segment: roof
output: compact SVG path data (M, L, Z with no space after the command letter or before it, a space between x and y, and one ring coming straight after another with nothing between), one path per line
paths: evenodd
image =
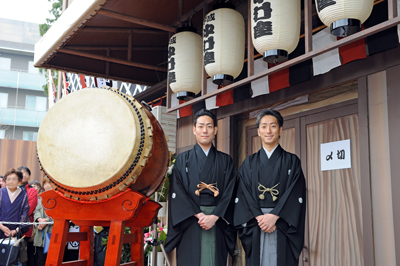
M152 86L161 82L167 78L167 51L168 41L180 23L178 19L182 21L192 16L197 25L202 26L202 12L196 13L196 6L202 4L202 0L163 1L157 0L137 0L133 1L121 0L75 0L63 13L62 15L39 42L35 46L35 54L34 63L35 67L47 68L123 81L136 84ZM209 0L205 3L213 2Z

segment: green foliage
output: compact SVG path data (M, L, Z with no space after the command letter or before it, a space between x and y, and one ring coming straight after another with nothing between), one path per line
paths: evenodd
M160 242L161 240L164 246L166 239L166 234L164 230L161 231L158 241L159 240ZM162 251L160 246L158 246L158 252L161 252Z
M158 192L159 194L158 202L166 202L167 200L170 184L170 177L172 173L173 168L176 160L176 157L173 156L171 159L171 166L169 167L167 172L166 175L165 181L160 188ZM151 199L155 200L154 195L154 193L151 197Z
M64 0L47 0L52 3L52 7L50 11L49 9L49 13L53 15L54 18L53 19L49 18L46 19L46 23L40 24L39 27L39 31L41 36L43 36L50 28L53 23L61 16L62 10L62 1Z
M39 27L40 36L44 36L44 35L50 28L55 21L61 16L62 12L62 4L63 0L47 0L52 3L52 7L49 11L50 14L54 17L53 19L49 18L46 18L46 23L40 24ZM45 95L47 96L48 94L48 89L47 85L48 81L48 75L46 69L39 69L40 73L45 73L45 78L46 76L47 83L42 86ZM53 76L54 84L58 84L58 71L55 71L55 73L53 73ZM56 89L57 91L57 87L56 85Z
M39 68L40 73L44 73L45 74L46 82L47 80L46 84L43 85L42 88L44 92L44 96L45 94L47 98L48 92L48 73L47 69L45 69ZM52 71L54 84L55 84L55 92L57 96L57 92L58 86L57 87L58 81L58 71Z

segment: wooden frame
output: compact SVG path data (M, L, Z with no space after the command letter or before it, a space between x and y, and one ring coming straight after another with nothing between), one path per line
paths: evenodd
M137 63L126 60L115 58L108 56L98 55L90 53L74 50L69 49L65 48L62 48L58 50L60 52L68 54L95 59L107 62L117 63L120 64L136 67L153 70L156 70L162 72L167 72L167 69L163 67L155 66L139 63ZM129 49L128 51L128 57L129 55Z
M391 182L393 209L393 220L395 237L396 259L396 264L400 265L400 244L400 210L395 204L400 202L400 193L397 192L400 187L400 180L397 176L397 174L400 170L400 165L398 162L398 150L400 147L400 142L397 134L400 132L400 121L399 117L400 111L400 106L398 100L400 97L400 91L398 88L399 81L400 79L398 74L400 70L400 66L399 65L387 69L386 76L387 74L388 114L389 137L390 149L390 171L392 174Z
M358 104L359 126L359 130L360 160L360 165L364 165L360 169L361 181L361 185L363 213L363 236L365 240L363 244L364 251L364 266L371 266L375 265L375 259L374 250L372 214L371 189L370 162L370 158L369 153L370 149L369 144L369 125L368 112L369 114L368 105L368 92L367 77L363 76L358 79Z

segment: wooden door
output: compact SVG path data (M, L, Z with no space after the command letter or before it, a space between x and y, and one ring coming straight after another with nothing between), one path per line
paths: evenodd
M359 126L357 113L336 117L335 110L325 113L307 116L302 119L306 136L302 141L305 145L305 155L303 150L302 156L307 182L307 220L308 230L304 253L304 265L317 266L322 265L326 266L343 265L359 266L363 265L362 226L362 208L359 154ZM351 168L336 170L321 171L321 157L326 155L320 153L321 144L350 139L351 153ZM358 109L349 107L349 113Z

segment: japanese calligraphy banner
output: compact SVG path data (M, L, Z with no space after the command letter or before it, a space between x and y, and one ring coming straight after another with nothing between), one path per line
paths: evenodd
M350 139L345 140L321 144L320 148L321 166L321 171L333 170L351 168L351 150Z

